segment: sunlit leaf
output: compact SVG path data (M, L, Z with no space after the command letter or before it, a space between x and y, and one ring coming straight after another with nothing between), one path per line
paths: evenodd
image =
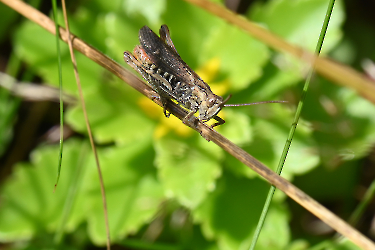
M163 185L167 197L171 198L175 198L183 205L190 208L193 208L200 204L206 197L208 193L214 191L216 186L215 180L221 175L219 158L210 152L212 149L221 151L216 146L206 142L205 148L201 147L197 148L192 147L186 142L169 137L165 137L155 142L156 158L156 164L158 167L159 177Z

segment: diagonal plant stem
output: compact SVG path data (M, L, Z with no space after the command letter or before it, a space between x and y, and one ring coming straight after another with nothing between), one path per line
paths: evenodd
M110 250L110 233L108 217L108 212L107 205L106 196L103 178L99 159L94 141L91 129L84 99L82 89L81 83L78 71L77 64L74 54L72 42L72 38L70 32L68 18L66 10L65 0L62 0L62 6L64 17L67 36L68 40L67 41L69 48L71 59L73 65L75 77L76 81L82 108L84 116L90 142L94 155L96 163L98 173L101 192L103 207L107 238L106 241L107 245L107 249ZM59 92L62 93L62 91Z
M301 98L298 105L293 122L280 159L276 172L279 176L281 174L292 140L297 127L304 103L312 76L314 72L315 66L315 62L313 62L304 85ZM268 193L267 198L265 203L259 220L250 246L250 250L253 250L255 247L266 218L269 208L271 202L275 191L276 187L272 185ZM321 31L317 44L315 51L315 55L319 56L323 43L325 37L329 22L332 12L335 0L330 0Z
M375 244L370 240L327 209L321 205L305 193L286 180L275 173L245 151L214 130L199 121L195 130L203 134L212 141L263 177L266 181L275 186L328 225L351 240L357 245L363 249L375 249ZM118 77L123 80L132 87L162 107L162 104L158 98L155 98L155 92L145 83L111 59L85 43L77 37L71 35L74 48ZM55 35L54 22L42 13L23 2L18 0L0 0L2 2L44 28L49 32ZM173 102L168 102L168 110L180 119L186 117L186 111ZM63 41L67 42L68 35L64 29L60 27L60 37Z
M373 180L370 186L367 190L363 198L360 203L354 211L350 217L348 221L351 225L355 225L356 224L366 208L374 197L375 193L375 180Z
M57 35L56 37L56 46L58 62L59 87L60 91L60 104L59 109L60 107L60 135L59 146L58 163L57 176L53 193L56 190L60 176L62 162L63 146L63 136L64 138L63 129L64 120L63 117L63 101L62 80L62 72L61 57L60 44L60 40ZM56 34L58 34L59 34L59 28L57 20L58 20L57 11L57 7L56 0L52 0L53 11L53 15L55 22L55 30Z

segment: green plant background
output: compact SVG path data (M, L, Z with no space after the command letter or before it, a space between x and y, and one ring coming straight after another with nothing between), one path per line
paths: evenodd
M80 54L76 53L78 67L91 126L98 148L107 195L110 230L113 243L147 249L247 249L260 214L269 186L251 170L211 142L208 142L173 118L165 119L160 108ZM288 99L290 104L273 104L225 109L220 113L227 121L218 130L272 169L276 167L292 121L296 103L300 96L302 83L308 66L285 54L277 53L238 29L196 7L179 0L140 0L110 1L94 0L74 6L69 18L72 32L93 46L130 69L122 59L124 50L131 51L138 42L138 30L145 24L156 32L162 24L168 24L174 43L182 58L205 79L222 96L233 94L230 103L238 103ZM56 145L40 144L31 153L29 162L19 163L13 168L13 172L2 185L0 211L0 242L10 242L15 249L49 248L53 245L52 237L64 220L66 236L61 246L72 249L94 244L103 246L106 240L102 203L97 173L92 153L89 146L81 106L68 106L65 115L67 124L85 136L68 139L64 145L62 172L56 193L52 193L56 175L58 149ZM375 142L375 107L352 91L335 85L317 75L309 91L304 111L291 147L282 176L290 180L294 180L316 198L327 199L349 199L352 205L343 212L346 217L353 208L354 192L361 160L368 155ZM253 4L246 15L289 42L314 51L327 6L327 0L275 0ZM12 53L26 63L27 71L53 86L58 86L55 38L34 23L23 19L12 34ZM293 226L293 213L285 195L277 191L256 249L303 249L327 238L301 232ZM323 47L323 55L329 54L346 63L355 62L350 56L355 53L342 30L345 15L343 2L337 1ZM65 92L78 96L67 44L62 43L63 84ZM5 21L0 24L0 33L6 35L5 26L14 22L15 14L4 6L0 6ZM12 137L10 124L2 132L0 152L4 152ZM61 218L67 197L73 204L67 218ZM357 249L349 242L344 242L341 249Z

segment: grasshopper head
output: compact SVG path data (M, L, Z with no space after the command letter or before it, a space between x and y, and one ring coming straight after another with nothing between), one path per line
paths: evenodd
M202 102L199 109L199 119L203 121L207 121L214 117L222 108L224 104L223 102L223 98L220 96L218 96L213 94L209 96L209 97L202 101Z
M224 106L226 102L230 99L231 95L228 96L225 100L220 96L218 96L212 93L212 94L207 97L201 104L199 110L199 119L203 121L207 121L215 117L220 111Z

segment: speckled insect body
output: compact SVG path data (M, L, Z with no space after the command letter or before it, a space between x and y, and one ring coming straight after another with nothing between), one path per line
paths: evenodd
M214 118L217 122L212 127L225 123L225 121L216 115L223 107L228 98L225 100L220 96L215 95L210 88L180 57L170 37L167 25L162 25L159 32L160 38L147 26L142 27L139 32L139 38L140 44L135 47L132 55L129 51L124 52L124 59L131 67L140 73L143 77L159 95L164 108L165 115L169 117L166 108L167 101L171 99L175 100L178 104L190 111L182 121L190 126L194 126L195 116L193 115L199 111L198 118L201 122L206 122Z

